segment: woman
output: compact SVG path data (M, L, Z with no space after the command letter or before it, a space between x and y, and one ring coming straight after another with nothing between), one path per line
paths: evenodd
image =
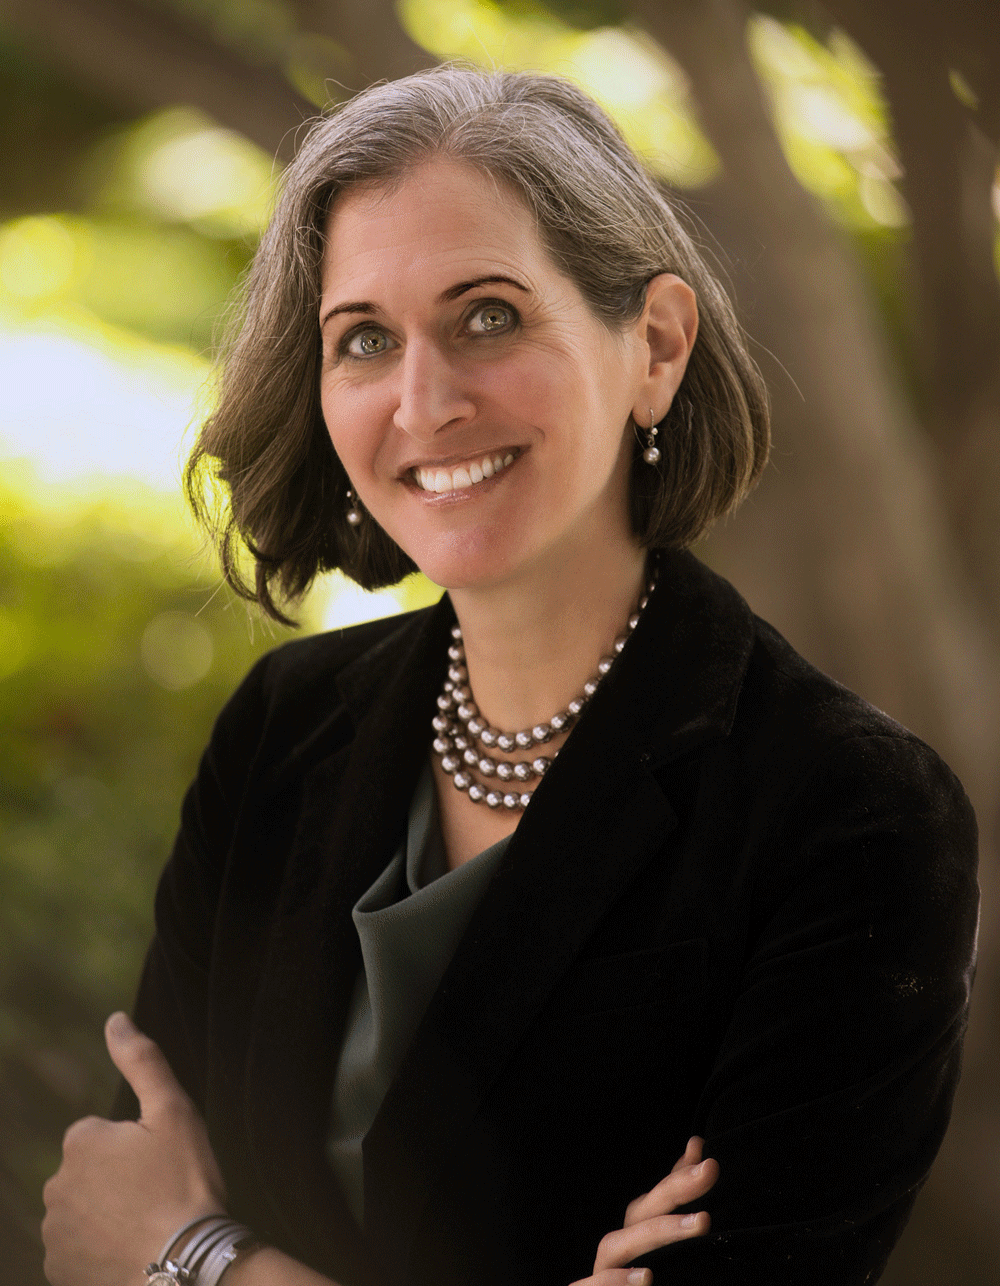
M135 1009L142 1036L122 1017L109 1023L109 1050L141 1101L141 1123L78 1122L47 1192L47 1270L56 1286L140 1279L140 1264L166 1242L151 1281L177 1280L165 1251L195 1264L195 1286L311 1283L560 1286L574 1279L684 1283L856 1283L876 1281L939 1146L958 1074L976 922L975 822L960 786L932 750L814 669L684 548L749 489L767 454L766 398L726 299L660 193L596 105L560 80L447 69L368 90L311 131L250 275L246 314L187 478L197 509L206 468L215 470L229 501L217 528L227 579L277 617L318 571L340 566L367 588L394 583L416 566L449 591L437 608L291 644L262 659L223 712L184 808L181 832L157 894L157 927ZM254 558L253 589L242 579L240 542ZM247 1228L268 1246L240 1251ZM226 1210L238 1226L203 1220Z

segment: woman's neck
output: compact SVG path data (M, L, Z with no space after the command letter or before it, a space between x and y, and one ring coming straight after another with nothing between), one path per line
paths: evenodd
M628 618L642 592L647 554L634 543L573 552L515 580L482 589L449 591L462 629L472 695L484 718L501 730L514 731L547 720L580 693L585 682L595 674L600 657L610 652L615 638L623 633Z

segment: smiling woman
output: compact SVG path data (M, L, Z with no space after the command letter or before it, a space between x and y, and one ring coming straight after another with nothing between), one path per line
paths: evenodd
M438 264L440 304L464 315L474 291L480 303L500 305L517 331L522 308L539 356L556 340L554 309L584 302L588 316L565 316L565 341L582 325L597 324L610 350L643 315L651 280L674 273L696 295L699 341L690 352L682 397L672 401L669 387L637 410L646 436L654 413L664 456L656 471L631 469L628 516L635 535L647 546L685 546L738 504L764 467L768 444L767 393L746 348L727 298L667 201L599 108L584 95L553 77L501 75L494 79L451 68L372 89L340 108L305 139L250 275L239 322L220 374L219 410L206 427L188 468L188 491L197 512L217 530L225 570L235 588L281 616L274 598L294 599L321 570L339 566L368 590L396 583L417 565L409 550L373 523L350 528L343 503L351 472L326 443L319 363L330 364L329 326L357 335L355 351L367 358L400 342L375 314L400 261L429 276L431 248L407 199L416 201L440 244L450 231L473 239L454 246L451 276ZM329 232L345 265L359 264L357 283L331 281ZM458 187L463 206L449 230L445 196L434 188L439 174ZM224 505L212 515L205 507L206 472L222 480ZM391 210L405 210L408 224L388 250L374 239L393 235ZM243 578L238 551L248 542L258 553L251 583ZM356 243L336 218L342 208L362 239ZM533 291L528 268L550 274ZM315 344L317 311L323 324L324 347ZM549 332L540 330L543 308L549 307Z
M668 407L681 380L697 330L697 308L691 287L667 273L652 278L641 314L613 332L596 316L574 282L558 269L538 238L535 220L519 195L466 164L439 157L415 168L388 191L368 185L344 195L329 218L323 267L321 407L338 458L372 518L432 580L451 589L509 581L554 560L587 559L604 545L619 562L635 543L628 516L628 480L635 452L629 417L648 418L641 401Z
M672 1286L857 1286L877 1280L942 1139L958 1074L976 931L975 822L959 783L929 747L812 667L685 547L746 494L767 456L767 399L726 299L666 200L598 107L557 78L444 68L371 89L316 124L302 146L248 282L242 322L221 365L220 399L188 467L188 494L215 531L228 581L278 619L318 572L338 567L367 589L395 583L416 566L449 591L435 608L287 644L260 661L218 718L158 892L156 927L131 1024L122 1014L107 1025L108 1049L126 1079L113 1122L77 1122L46 1194L47 1271L55 1286L136 1281L238 1286L649 1286L653 1270ZM222 507L206 512L205 483Z

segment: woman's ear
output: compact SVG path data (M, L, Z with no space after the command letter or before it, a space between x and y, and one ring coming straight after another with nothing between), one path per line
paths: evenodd
M633 409L633 419L645 427L652 409L655 424L664 418L683 378L698 329L698 313L696 297L690 286L676 275L664 273L652 278L647 287L645 308L636 325L637 337L649 357Z

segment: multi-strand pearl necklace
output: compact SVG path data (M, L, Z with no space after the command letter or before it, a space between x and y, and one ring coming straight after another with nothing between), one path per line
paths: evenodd
M628 620L626 631L614 641L613 654L604 656L578 696L546 722L511 734L498 730L481 717L470 690L461 627L452 628L448 675L437 701L438 711L432 722L435 733L433 748L445 773L452 777L453 785L475 803L484 802L492 809L525 810L535 789L525 789L525 784L545 775L559 751L515 762L491 756L490 751L527 751L570 729L627 643L640 618L656 583L655 564L646 589ZM504 789L490 788L491 778L504 785Z

